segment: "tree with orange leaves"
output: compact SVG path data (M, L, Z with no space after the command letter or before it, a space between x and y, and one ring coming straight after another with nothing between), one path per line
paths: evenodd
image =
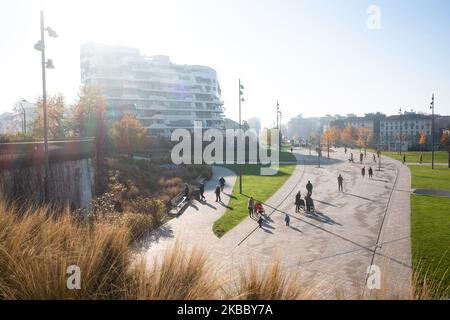
M448 166L450 169L450 130L445 130L442 135L440 141L440 143L448 149Z
M358 137L358 133L356 129L350 125L348 126L342 130L341 136L341 140L344 144L346 146L355 143Z
M327 146L328 158L330 158L330 146L335 143L338 138L339 134L338 135L339 132L337 128L335 127L330 127L324 132L323 139L324 142Z
M113 123L110 130L110 134L120 152L126 152L129 157L131 157L133 152L142 151L145 147L147 139L147 131L137 119L134 115L126 114L119 120Z
M365 155L370 142L372 136L371 132L369 128L359 128L358 131L358 135L357 144L360 148L364 148L364 149Z

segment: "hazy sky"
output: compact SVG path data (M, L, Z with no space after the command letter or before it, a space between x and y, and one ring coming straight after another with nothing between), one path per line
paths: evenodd
M285 120L300 113L306 116L372 112L396 113L399 107L427 112L432 91L436 93L436 112L450 114L450 0L415 1L407 0L339 0L278 1L246 0L141 0L102 1L98 0L0 0L0 112L10 110L14 101L22 97L33 101L41 92L40 54L32 48L39 38L39 10L44 7L47 24L58 32L60 38L48 40L47 56L53 59L56 69L48 71L47 87L50 93L63 92L72 102L80 84L79 57L79 45L86 41L133 46L148 55L164 54L170 56L173 62L183 64L203 64L215 68L219 74L227 116L237 119L238 93L238 78L245 84L245 102L243 106L243 118L259 116L265 126L273 123L276 102L279 98ZM367 7L377 5L381 11L381 30L372 30L367 27Z

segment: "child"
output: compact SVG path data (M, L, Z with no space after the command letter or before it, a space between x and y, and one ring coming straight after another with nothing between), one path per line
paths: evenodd
M288 214L286 214L285 217L286 226L289 226L290 224L290 218Z
M262 216L260 216L258 220L259 228L262 228L263 220Z

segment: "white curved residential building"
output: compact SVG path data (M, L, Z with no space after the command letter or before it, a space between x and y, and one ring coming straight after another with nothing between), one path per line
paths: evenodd
M81 76L83 85L96 85L102 87L107 103L107 109L109 118L115 118L126 112L133 112L148 130L150 135L170 136L171 131L178 128L193 129L195 119L203 122L203 128L224 128L223 103L221 99L221 91L216 71L210 67L194 65L173 64L167 56L143 56L137 49L120 46L109 46L93 43L86 43L81 46Z

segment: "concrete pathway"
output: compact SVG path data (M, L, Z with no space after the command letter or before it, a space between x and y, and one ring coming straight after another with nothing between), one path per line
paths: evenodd
M411 162L407 162L404 164L408 165L421 166L432 166L432 163L427 163ZM448 163L436 163L433 165L438 166L448 166Z
M214 245L219 239L214 234L212 230L213 223L217 220L225 213L236 179L234 172L222 167L213 167L213 178L205 183L205 192L206 202L201 202L194 200L191 203L182 214L174 218L151 234L147 242L148 248L146 252L148 261L152 261L157 256L161 254L167 248L174 245L177 240L187 249L195 247L208 248ZM215 196L214 192L215 188L218 184L218 180L223 176L226 181L225 189L221 196L223 202L219 203L215 201Z
M238 265L245 265L250 257L259 265L269 264L276 256L280 259L284 267L295 273L300 273L300 278L308 284L321 286L316 297L333 299L337 297L356 298L368 293L365 289L367 267L376 263L382 270L383 288L387 289L391 297L397 296L406 297L409 293L411 268L410 221L410 181L409 170L398 161L382 158L382 172L375 171L373 179L361 177L360 170L362 166L377 165L368 160L362 165L349 163L342 150L331 154L333 160L322 159L321 169L317 168L317 158L309 155L307 150L296 151L300 164L292 176L274 196L269 199L265 205L270 216L263 228L259 229L253 220L247 219L228 233L217 243L216 254L222 257L221 269L231 278ZM313 197L318 212L315 214L295 213L294 204L295 193L300 190L303 196L306 192L305 185L309 179L314 186ZM337 191L337 177L340 172L344 178L344 194ZM286 227L284 222L285 214L289 214L291 219L291 227Z
M450 197L450 190L436 189L416 189L412 191L415 194L422 195L435 196Z
M389 297L407 297L409 293L411 269L410 218L410 177L408 168L399 162L386 157L382 157L382 171L376 171L378 165L373 162L369 153L364 164L349 163L342 149L332 153L330 160L322 159L321 168L317 168L317 158L309 155L309 151L295 149L299 164L291 177L264 205L268 216L262 229L258 228L256 221L248 218L218 240L212 232L212 225L225 211L225 207L219 206L209 198L208 202L211 206L196 203L177 219L172 220L155 235L147 255L150 260L175 239L180 239L184 244L204 246L210 252L211 260L218 265L219 275L233 280L239 275L239 266L247 266L250 259L258 266L268 265L276 256L288 271L299 275L300 279L309 285L320 287L315 298L332 299L337 297L358 298L364 293L368 267L374 263L382 269L382 288L390 293ZM295 213L294 206L295 193L302 191L302 198L306 192L305 185L309 179L314 186L313 196L317 212L313 214ZM225 175L228 182L225 192L230 194L235 178L232 173L222 168L214 168L214 177L206 190L210 198L219 175ZM363 165L368 169L371 164L374 169L374 179L362 178L360 171ZM344 194L337 191L337 174L342 174L344 181ZM291 222L290 228L284 225L285 214L290 214ZM250 197L252 190L243 190Z

